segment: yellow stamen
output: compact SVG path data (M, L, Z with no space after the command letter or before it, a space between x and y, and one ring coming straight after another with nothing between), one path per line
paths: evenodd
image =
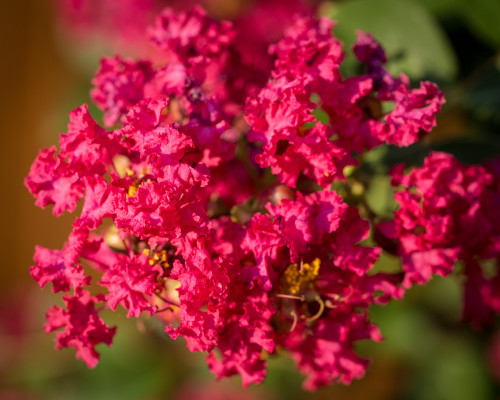
M318 275L321 262L319 258L315 258L311 264L305 263L299 268L297 264L292 264L288 266L284 272L284 277L285 285L288 290L291 294L296 294L301 292L305 290L314 288L314 283Z
M127 175L131 177L135 175L135 174L130 168L126 168L125 171L126 175Z
M127 199L129 197L134 197L136 194L140 185L140 182L137 180L135 180L129 187L127 195Z
M134 197L136 195L137 189L136 187L132 186L130 186L127 194L127 197Z

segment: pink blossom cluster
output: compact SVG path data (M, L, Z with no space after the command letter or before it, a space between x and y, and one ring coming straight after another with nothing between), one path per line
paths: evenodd
M64 30L74 39L84 43L106 39L122 49L131 45L137 50L145 45L142 39L144 27L150 22L156 12L160 11L162 6L160 0L123 0L119 1L99 0L54 0L54 8L58 15L58 19Z
M94 45L111 49L127 55L151 55L156 53L143 33L147 26L153 22L156 14L166 7L181 12L197 5L203 6L212 17L230 19L239 27L234 45L242 51L241 55L246 64L250 64L259 71L268 71L272 66L272 61L267 53L267 45L280 39L284 28L288 26L292 17L298 13L312 16L321 0L53 0L58 21L66 36L84 46Z
M479 327L492 322L492 317L500 312L500 276L496 270L486 274L480 263L486 261L496 262L500 257L500 166L498 159L483 166L477 165L468 166L459 162L450 154L434 152L427 157L423 166L404 175L404 165L399 165L392 170L393 185L400 188L394 197L400 206L392 221L378 224L379 236L386 244L385 248L401 257L404 275L403 286L408 288L415 284L424 284L430 280L433 274L447 276L453 272L457 261L461 260L465 282L464 305L463 310L464 318Z
M341 44L332 34L332 21L299 16L270 50L274 65L269 74L252 66L242 51L235 25L211 19L200 7L185 12L163 11L148 29L149 37L163 55L163 62L146 59L135 61L118 57L104 59L93 81L91 97L104 114L105 129L94 120L85 105L71 112L67 133L61 135L59 145L40 151L25 182L40 208L52 205L54 215L76 211L78 202L83 203L70 236L60 251L37 247L31 273L42 288L51 282L53 292L64 292L64 307L54 306L47 313L46 332L57 331L56 348L72 347L90 368L100 359L94 347L102 342L110 346L115 332L100 317L101 310L124 308L128 316L157 315L171 338L183 337L191 351L206 352L208 366L218 378L240 375L244 386L264 380L268 358L287 352L305 377L304 387L311 390L337 382L348 383L364 375L368 362L355 353L354 345L361 339L380 340L382 335L369 318L370 306L401 298L411 283L428 281L431 273L448 274L456 257L475 263L476 257L489 258L498 253L498 206L498 175L481 167L464 167L445 155L432 155L423 168L404 177L399 169L393 179L405 187L396 197L401 206L393 221L379 227L388 241L393 240L403 261L404 276L372 271L382 248L367 244L373 224L362 218L357 206L348 204L330 187L334 181L345 180L344 167L358 165L361 154L386 142L403 147L413 143L432 128L444 99L436 85L427 81L411 90L407 76L393 77L384 69L385 53L371 35L360 32L353 52L366 71L358 76L343 78L339 68L345 54ZM492 306L493 297L481 298L474 283L472 297ZM469 281L478 282L476 264L470 265ZM481 280L481 284L493 287L493 282ZM471 234L478 244L466 241ZM90 275L100 277L93 283Z

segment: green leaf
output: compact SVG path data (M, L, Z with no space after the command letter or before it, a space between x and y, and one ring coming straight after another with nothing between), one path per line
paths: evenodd
M372 211L376 213L379 216L391 218L397 206L394 200L394 195L391 184L391 177L387 175L374 175L371 180L365 194L365 200Z
M482 163L489 159L500 155L500 142L497 135L476 135L472 136L466 136L454 139L454 140L437 144L432 146L432 150L437 151L441 151L453 154L461 162L468 164L473 164Z
M484 122L490 122L499 126L500 124L500 56L497 56L485 64L474 74L469 78L462 106L466 108L477 119Z
M405 163L407 167L414 166L421 166L429 150L422 142L418 142L408 147L399 147L392 145L382 145L371 150L363 155L362 164L362 168L365 174L374 175L374 174L383 175L387 175L390 169L396 165L401 163Z
M450 15L455 15L457 10L457 1L461 0L438 0L440 1L432 0L419 0L417 1L434 14L439 17L450 17Z
M497 0L457 0L457 5L462 17L469 26L474 34L492 47L497 48L500 46L500 25L499 21L500 15L500 2Z
M446 36L432 14L422 5L411 0L354 0L334 4L324 9L322 13L327 13L332 18L339 21L335 31L336 35L348 45L352 45L356 38L355 31L359 29L373 34L376 39L384 46L389 59L388 68L391 73L397 75L401 72L405 73L411 78L416 80L428 78L444 81L451 81L457 74L457 62L455 54ZM353 66L353 55L345 60L348 65Z

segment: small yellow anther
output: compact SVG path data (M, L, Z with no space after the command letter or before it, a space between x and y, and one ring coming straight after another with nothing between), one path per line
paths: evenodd
M299 268L297 264L292 264L288 266L284 272L284 283L288 290L292 294L296 294L301 292L307 289L314 287L314 283L318 275L321 262L319 258L315 258L311 264L305 263Z
M136 195L137 191L137 187L136 187L132 185L131 185L128 190L127 195L127 197L134 197Z
M130 168L126 168L125 171L126 175L127 175L131 177L135 175L135 174Z

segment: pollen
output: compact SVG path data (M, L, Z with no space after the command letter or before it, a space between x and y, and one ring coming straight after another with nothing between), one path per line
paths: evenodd
M129 188L127 193L127 197L134 197L136 195L138 188L138 186L134 184L132 184Z
M131 177L135 175L135 174L130 168L126 168L125 171L126 175Z
M168 261L168 254L167 250L162 250L159 252L153 252L149 249L147 248L142 251L142 253L148 257L148 263L152 266L157 264L161 266L162 268L167 269L171 267L170 263Z
M315 258L311 264L306 263L301 265L301 268L296 264L292 264L288 266L284 272L284 281L286 286L288 290L291 294L296 294L308 289L312 289L314 287L314 283L318 275L321 262L319 258Z
M139 176L137 176L134 171L129 168L126 168L125 171L126 176L133 178L135 178L132 183L129 187L127 193L127 198L136 196L138 189L144 182L144 174L149 173L149 166L145 167L147 168L142 168L140 172L142 174ZM151 179L148 178L146 182L151 183Z

